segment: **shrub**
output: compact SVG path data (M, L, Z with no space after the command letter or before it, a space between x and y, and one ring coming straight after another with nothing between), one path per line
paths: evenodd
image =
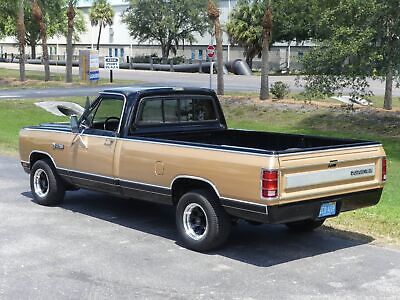
M289 86L283 82L281 81L277 81L279 82L275 82L271 87L270 90L274 97L274 98L278 99L282 99L289 94Z
M157 56L157 54L154 54L150 55L139 55L132 58L132 63L149 63L151 56L153 59L153 63L156 64L161 64L162 62L162 58ZM173 57L172 60L174 65L179 64L181 64L185 62L185 57L183 56L175 56L177 57ZM167 64L169 64L171 58L169 58Z
M183 56L176 56L172 58L173 60L173 64L175 65L180 64L184 64L185 62L185 57Z
M161 62L161 58L158 57L157 54L154 54L150 55L140 55L136 56L131 59L132 63L149 63L151 56L153 59L153 63L156 64Z

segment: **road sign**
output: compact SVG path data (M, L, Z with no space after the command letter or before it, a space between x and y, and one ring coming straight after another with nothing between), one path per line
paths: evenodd
M119 58L117 57L104 57L104 69L106 70L110 70L119 69Z
M90 51L89 66L89 80L92 81L97 81L100 79L99 64L99 58L98 51L92 50L94 51Z
M98 81L100 77L99 70L99 59L98 52L95 50L80 50L79 53L79 62L80 76L81 80L86 81Z
M215 56L215 46L213 45L209 45L207 48L207 54L208 58L213 59Z

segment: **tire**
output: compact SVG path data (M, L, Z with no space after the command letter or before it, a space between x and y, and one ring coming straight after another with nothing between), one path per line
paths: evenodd
M290 229L294 231L303 232L310 232L322 226L325 221L325 219L321 219L323 220L309 220L299 221L285 224Z
M31 170L30 175L30 183L31 189L35 202L41 205L48 206L53 206L59 204L64 199L65 191L65 187L61 179L58 175L52 163L48 160L40 160L35 162Z
M176 223L178 232L181 239L186 247L195 251L204 252L212 250L222 246L228 240L232 223L230 218L218 202L218 199L214 193L206 190L194 190L183 195L179 201L176 210Z

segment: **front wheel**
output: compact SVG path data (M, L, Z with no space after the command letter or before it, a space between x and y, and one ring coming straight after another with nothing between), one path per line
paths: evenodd
M52 164L49 160L40 160L35 162L31 170L30 175L30 183L31 189L34 199L38 204L47 206L51 206L59 204L63 200L65 193L65 188L63 183Z
M194 190L183 195L179 201L176 210L176 221L178 232L185 246L190 249L201 252L211 250L222 246L228 239L231 228L231 222L230 218L219 204L217 198L213 193L206 190Z
M314 230L322 226L325 221L325 219L321 219L323 220L307 220L294 222L288 223L285 225L290 229L296 231L309 232Z

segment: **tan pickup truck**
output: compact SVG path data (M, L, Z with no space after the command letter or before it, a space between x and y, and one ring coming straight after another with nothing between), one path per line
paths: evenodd
M81 188L105 192L134 199L157 202L176 206L177 229L182 240L187 247L199 251L206 251L222 245L227 240L232 224L241 219L254 223L286 224L290 229L311 230L321 226L326 218L333 217L342 212L374 205L379 202L386 177L386 158L381 143L367 141L228 129L217 97L214 92L206 89L154 88L120 88L105 90L88 107L80 117L72 116L70 124L45 124L25 128L20 131L20 155L23 168L29 173L32 192L36 201L44 205L55 205L63 199L65 191Z

